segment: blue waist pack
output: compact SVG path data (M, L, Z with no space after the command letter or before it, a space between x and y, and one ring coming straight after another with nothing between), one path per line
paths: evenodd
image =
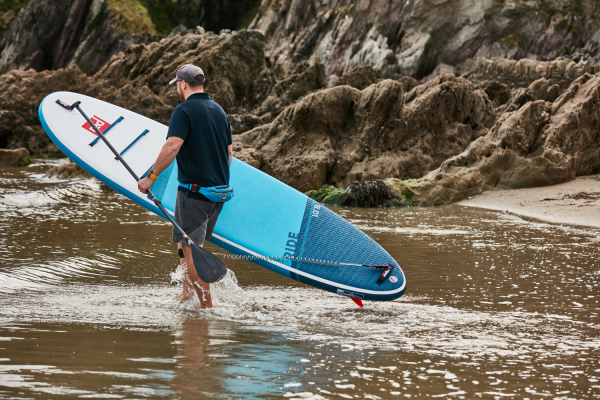
M179 182L179 186L183 187L194 193L199 193L205 196L209 200L213 202L226 202L230 200L234 195L234 191L232 187L228 185L217 186L209 187L202 187L196 184L187 184Z

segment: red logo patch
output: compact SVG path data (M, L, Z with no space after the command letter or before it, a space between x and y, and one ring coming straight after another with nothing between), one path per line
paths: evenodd
M109 126L111 125L97 116L93 115L90 119L95 126L103 133ZM92 127L87 121L82 127L97 136L98 136L94 129Z
M226 195L225 194L222 198L222 200L225 200L226 199Z

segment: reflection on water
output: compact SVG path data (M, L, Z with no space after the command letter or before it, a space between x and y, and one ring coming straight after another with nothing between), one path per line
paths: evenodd
M107 191L95 180L63 180L42 178L46 164L25 168L0 169L0 397L21 398L87 397L102 398L362 398L373 399L437 397L476 398L589 398L600 397L600 333L598 300L600 231L524 221L511 215L459 207L404 209L335 209L382 244L401 264L408 278L408 293L396 302L368 303L360 310L348 299L307 287L241 260L227 260L231 273L212 288L216 308L200 311L195 303L180 304L171 300L179 292L180 274L168 224L114 192Z

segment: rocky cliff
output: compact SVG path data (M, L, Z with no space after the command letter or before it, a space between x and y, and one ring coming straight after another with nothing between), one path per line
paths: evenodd
M600 63L590 55L596 54L595 2L515 2L510 13L505 3L485 3L480 21L471 15L472 8L453 14L445 6L465 6L461 0L403 3L394 16L389 15L396 2L336 3L328 11L333 21L345 12L338 36L328 38L328 50L320 54L330 24L312 25L323 3L272 1L270 9L262 9L253 23L259 30L208 32L200 27L189 29L181 26L162 39L152 37L168 22L150 18L151 25L138 24L145 19L133 19L152 41L134 44L107 60L93 76L71 62L80 53L72 32L80 32L85 39L90 25L77 25L87 6L104 3L117 39L122 41L130 9L118 8L126 3L109 0L79 0L71 2L64 26L57 29L51 57L40 58L50 70L13 70L0 76L0 148L25 148L33 154L60 154L44 133L37 118L37 107L46 94L59 90L70 90L100 98L166 123L179 100L174 88L167 85L180 64L197 63L207 72L206 90L228 112L234 136L234 156L303 191L314 190L318 199L344 198L347 204L374 205L381 201L397 204L444 204L490 189L546 185L572 179L577 175L598 172L600 155L598 96ZM526 53L533 58L553 58L549 60L482 58L470 61L468 72L458 77L459 66L478 54L515 56L535 48L531 28L544 9L544 34L535 39L545 55ZM396 43L390 35L376 47L363 30L365 21L372 21L371 30L395 29L392 20L402 22ZM430 70L424 67L427 57L455 64L439 67L421 81L405 74L411 69L416 77ZM427 38L422 52L412 58L403 52L415 36ZM54 3L33 0L14 17L24 18ZM201 3L180 1L165 8L164 18L171 18L176 6L194 7ZM516 42L499 36L511 30L517 20L522 22ZM418 31L416 17L439 23L440 32L424 24ZM286 16L284 24L265 24L273 15ZM363 51L367 57L355 65L349 55ZM572 46L557 58L557 44ZM449 43L459 47L451 58L439 58L454 48ZM377 50L386 47L387 57L378 59ZM287 47L273 46L285 35ZM298 43L305 43L306 53L296 51ZM17 45L12 52L4 49L1 56L23 49ZM13 35L16 41L31 31ZM427 4L432 15L422 13ZM355 183L359 180L374 180L370 183ZM509 47L516 52L503 53ZM495 21L488 20L494 11Z
M124 28L124 24L119 25L114 18L118 17L111 8L108 0L31 0L22 8L10 9L4 12L5 29L0 31L0 72L6 72L15 68L26 70L31 68L37 70L56 69L76 64L87 73L97 71L110 57L134 43L151 41L153 37L148 25L140 18L140 32L129 33Z
M418 178L435 168L452 155L459 153L494 124L495 112L486 94L467 80L450 75L442 75L427 84L406 94L401 83L393 80L383 80L360 90L347 85L337 86L308 95L282 112L273 122L240 135L236 140L247 149L252 148L262 154L263 168L277 178L303 191L319 188L325 184L343 186L355 180L394 177L402 179Z
M578 175L594 174L600 172L600 75L585 74L573 82L565 92L552 103L541 100L530 102L517 111L504 114L486 135L476 140L462 153L443 162L439 167L411 186L418 194L415 199L421 204L434 205L457 201L489 189L518 188L552 185L572 180Z
M493 59L554 58L561 56L598 56L600 51L600 2L589 0L477 1L467 0L393 0L387 1L355 0L263 0L256 17L250 26L263 32L268 39L269 54L285 65L292 65L303 60L324 64L328 75L339 76L358 65L369 65L381 69L384 77L395 78L399 75L407 75L419 78L426 76L441 62L455 67L458 74L468 71L478 57Z
M266 68L264 53L265 38L258 32L243 31L237 34L189 33L182 35L174 35L149 45L137 45L116 56L102 69L92 77L86 75L75 65L55 71L14 70L0 76L0 139L0 148L25 147L34 154L58 152L43 132L37 114L38 105L47 94L61 90L72 91L96 97L111 102L167 124L172 110L179 102L176 91L168 82L182 63L200 61L209 79L207 88L214 88L213 97L230 111L243 104L257 75L253 70Z
M126 49L133 44L149 43L169 34L177 25L182 23L192 27L203 26L210 30L233 29L242 28L250 22L249 15L254 15L258 0L245 0L240 2L207 0L17 0L0 3L0 72L6 72L12 69L54 70L76 64L83 71L89 74L95 73L114 55Z

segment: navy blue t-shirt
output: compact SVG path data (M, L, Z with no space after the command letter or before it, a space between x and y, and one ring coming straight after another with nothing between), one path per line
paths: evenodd
M225 112L218 104L211 100L209 93L196 93L189 96L185 102L176 107L171 115L167 137L178 137L184 140L177 156L178 170L178 180L182 183L195 183L203 187L209 187L229 184L229 169L228 146L232 144L232 136L229 121Z

